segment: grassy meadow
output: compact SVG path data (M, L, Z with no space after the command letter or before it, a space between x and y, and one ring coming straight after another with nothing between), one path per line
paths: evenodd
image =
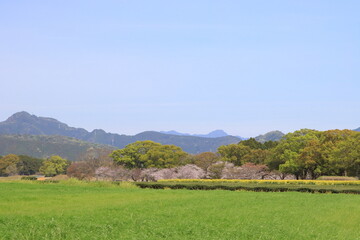
M73 181L67 181L59 183L43 183L20 181L0 182L0 239L342 239L346 240L360 239L360 196L351 194L315 194L292 192L257 192L216 190L210 191L141 189L129 184L116 185L104 183L84 183Z

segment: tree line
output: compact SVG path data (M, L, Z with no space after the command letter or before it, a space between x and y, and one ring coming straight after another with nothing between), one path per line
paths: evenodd
M128 145L123 149L116 150L110 155L116 163L130 169L137 168L147 168L151 167L160 168L165 168L188 164L195 164L206 170L221 171L221 167L228 162L237 166L241 166L247 163L267 166L269 170L278 171L284 177L289 174L294 175L296 179L303 179L308 178L315 179L321 176L360 176L360 133L349 130L338 130L320 131L307 129L303 129L285 135L279 142L270 141L261 143L252 138L242 141L237 144L224 145L219 147L217 153L208 152L195 155L189 155L182 151L181 148L169 145L163 145L149 141L136 142Z
M108 175L130 174L135 181L136 175L140 175L141 170L153 168L160 169L172 168L192 164L197 166L205 171L205 175L211 178L220 178L226 164L231 164L235 167L249 164L277 172L284 178L288 175L293 175L297 179L303 179L308 178L315 179L321 176L360 176L360 133L349 130L336 130L322 131L303 129L285 135L281 140L276 142L272 141L261 143L252 138L241 141L236 144L225 145L218 148L216 153L206 152L194 155L186 153L179 147L172 145L164 145L150 141L139 141L129 144L124 148L113 151L98 149L90 149L81 157L82 161L76 162L71 162L58 156L52 156L46 159L40 159L22 155L9 154L0 158L0 176L6 176L18 174L23 175L32 175L38 173L50 176L66 173L70 176L82 179L90 179L95 176ZM119 166L127 171L119 170Z
M43 174L47 176L53 176L61 174L65 174L67 169L71 162L58 156L52 156L46 159L41 159L23 155L9 154L5 156L0 156L0 176L25 175Z

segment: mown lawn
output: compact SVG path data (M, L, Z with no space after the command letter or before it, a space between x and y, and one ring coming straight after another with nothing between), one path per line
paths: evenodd
M0 239L347 239L360 239L360 196L349 194L315 194L291 192L256 192L215 190L211 191L179 190L161 190L130 188L123 188L116 186L96 186L92 184L70 185L61 183L53 184L46 184L14 182L0 182Z

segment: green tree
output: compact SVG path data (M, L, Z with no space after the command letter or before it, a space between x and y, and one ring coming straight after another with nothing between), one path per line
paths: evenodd
M241 141L238 143L241 145L247 146L251 148L252 149L265 149L265 148L264 144L261 143L256 140L254 139L256 138L249 138L249 139Z
M39 172L40 167L41 167L44 160L42 159L34 158L29 156L23 155L19 155L19 162L17 163L17 167L19 170L19 174L22 175L32 175Z
M299 180L301 173L301 171L299 166L295 161L294 159L289 159L284 163L279 166L279 170L281 173L288 174L294 174L297 180L298 178Z
M137 141L135 142L127 145L125 148L113 151L110 155L110 156L117 164L122 165L126 168L130 169L137 168L145 168L146 166L146 159L142 158L142 156L146 154L151 148L157 147L161 145L160 143L156 143L152 141Z
M113 151L110 155L111 157L117 164L122 165L126 168L131 169L139 169L152 167L159 168L164 168L176 166L181 165L185 162L187 155L181 148L173 145L161 145L160 143L156 143L152 141L138 141L130 144L125 147L125 148Z
M275 148L271 150L272 154L267 163L270 169L279 169L281 172L293 174L298 178L303 178L310 177L314 179L322 175L358 175L359 170L360 148L360 133L349 130L330 130L321 132L313 130L304 129L285 135L284 137Z
M285 135L275 148L271 149L271 155L266 162L270 170L278 170L283 173L290 174L294 174L298 178L306 178L307 174L307 170L305 165L303 161L299 158L302 150L306 147L309 141L314 139L318 139L318 131L314 130L306 129L302 129Z
M198 166L204 170L207 174L208 169L210 166L218 161L219 161L220 157L215 153L211 152L204 152L194 156L194 164Z
M44 174L46 176L53 176L66 173L66 170L69 164L69 161L60 157L61 156L56 156L51 156L51 157L45 160L40 168L40 173Z
M271 149L275 148L278 144L280 142L276 141L267 141L263 143L264 147L264 149L270 150Z
M19 157L17 155L13 154L8 154L0 159L0 176L5 176L14 175L18 173L17 165L19 161Z
M322 146L320 140L316 138L316 139L309 140L304 148L300 150L300 153L298 157L296 162L301 169L302 170L302 174L301 174L303 178L307 176L309 174L312 179L315 179L320 176L323 172L324 161L322 150Z
M330 157L334 165L336 165L338 175L353 176L360 177L360 136L359 134L353 138L349 138L345 140L340 142L336 148L335 148Z
M16 165L17 164L12 164L10 165L5 169L5 173L7 176L11 176L19 174L18 173L18 169Z
M352 156L356 155L356 143L359 141L360 133L354 131L348 130L331 130L327 131L321 132L320 136L322 152L322 155L324 159L324 169L327 169L326 175L345 175L352 174L350 170L351 168L348 164L351 162Z
M237 144L232 144L224 146L219 146L218 151L221 157L221 160L231 162L238 166L245 164L245 163L264 164L270 156L272 152L268 151L278 145L277 143L272 141L262 143L258 141L253 138L249 138L251 139L241 141Z
M251 149L249 153L246 154L243 158L244 163L265 164L264 163L266 162L270 155L270 151L269 150L261 149Z
M219 155L220 153L221 159L221 160L230 162L234 164L235 165L240 166L245 163L244 156L245 156L250 153L251 149L249 146L245 146L241 144L231 144L227 145L224 145L219 147L218 150Z
M263 143L258 141L254 138L249 138L249 139L241 141L238 144L250 147L250 148L255 150L256 149L266 150L271 149L277 146L278 142L274 141L267 141Z
M152 148L140 157L145 163L145 167L148 168L154 167L155 168L169 168L177 166L182 165L182 160L186 158L187 154L181 148L174 145L161 145Z

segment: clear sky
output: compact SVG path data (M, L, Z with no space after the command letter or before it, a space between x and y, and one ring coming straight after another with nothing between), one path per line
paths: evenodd
M271 0L232 0L150 0L106 1L76 0L10 1L0 0L0 122L16 112L24 110L36 115L53 117L70 125L91 130L98 128L122 134L134 134L146 130L176 130L181 132L204 133L217 129L222 129L231 134L249 137L274 130L287 132L302 128L323 129L360 128L360 1L356 0Z

